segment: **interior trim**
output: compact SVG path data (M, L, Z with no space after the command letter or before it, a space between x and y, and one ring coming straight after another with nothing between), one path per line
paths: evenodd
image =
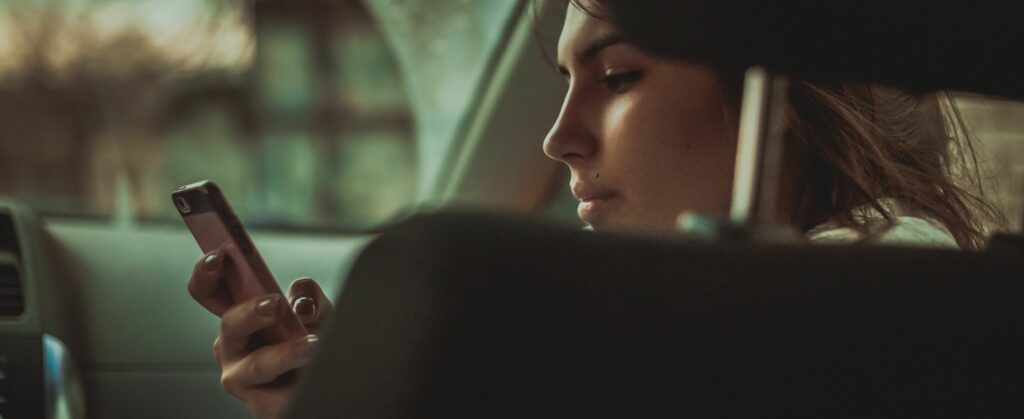
M72 357L63 341L49 334L43 334L42 339L43 350L44 398L46 417L50 419L76 419L85 417L85 400L84 393L79 376Z

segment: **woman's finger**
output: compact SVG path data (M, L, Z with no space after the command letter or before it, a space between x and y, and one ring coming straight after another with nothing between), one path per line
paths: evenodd
M320 287L312 278L300 278L292 282L289 288L289 294L293 310L308 330L315 331L329 318L333 311L333 306Z
M199 304L217 316L221 316L234 303L224 282L225 272L228 265L226 254L218 249L203 256L195 265L187 287L190 294Z
M226 369L222 378L222 385L227 389L244 389L270 383L286 372L305 366L312 357L318 338L314 335L308 335L301 338L291 340L277 344L264 346L249 354Z
M248 352L250 343L254 335L261 330L278 322L288 310L287 304L283 296L279 294L270 294L245 301L229 308L222 316L220 341L222 358L227 362L242 357Z

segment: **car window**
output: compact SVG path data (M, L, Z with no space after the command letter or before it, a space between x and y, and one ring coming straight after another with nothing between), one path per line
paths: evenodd
M1020 232L1024 218L1024 102L1015 101L969 94L958 94L956 98L957 106L967 128L977 147L978 162L980 166L987 197L1005 216L1007 223L1000 230Z
M43 213L139 220L172 220L176 215L168 194L178 186L207 178L218 183L247 224L306 227L365 226L388 220L415 203L424 186L435 182L448 147L466 113L488 62L501 45L506 25L520 2L378 0L314 2L283 0L242 1L224 0L28 0L0 4L0 193L25 200Z

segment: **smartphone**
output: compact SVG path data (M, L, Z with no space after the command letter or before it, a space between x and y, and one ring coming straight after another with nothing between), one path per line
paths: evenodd
M243 301L262 295L273 293L283 294L280 288L236 215L221 191L213 181L206 180L181 187L171 194L174 205L198 243L204 254L219 249L227 255L231 266L225 279L228 291L235 302ZM295 337L304 336L308 333L290 308L283 321L260 332L259 337L263 344L275 344Z

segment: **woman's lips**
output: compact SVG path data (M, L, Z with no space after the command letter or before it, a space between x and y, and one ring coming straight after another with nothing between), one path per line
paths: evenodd
M583 221L591 225L600 224L605 217L608 210L610 200L614 199L615 195L606 195L598 197L589 197L579 198L580 202L578 208L578 217Z
M594 225L599 224L606 215L608 208L609 201L616 197L616 193L601 186L589 183L584 183L577 180L580 178L574 178L570 185L571 191L574 197L580 201L577 212L580 219L585 222Z

